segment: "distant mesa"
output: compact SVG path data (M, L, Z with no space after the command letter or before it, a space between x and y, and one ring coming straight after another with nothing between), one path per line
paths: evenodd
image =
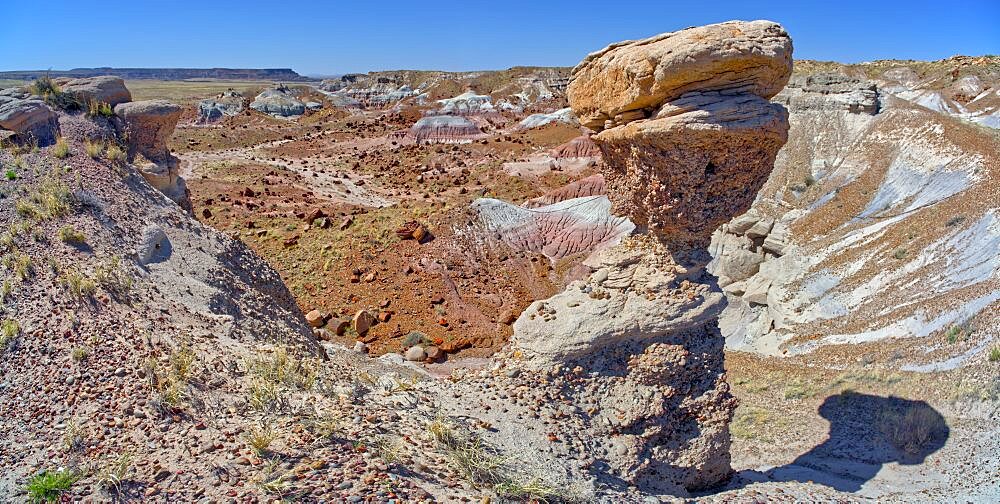
M143 79L158 80L210 79L233 80L309 81L314 80L301 75L290 69L246 69L212 68L123 68L100 67L102 68L78 68L64 71L56 70L25 70L0 72L0 79L23 80L33 80L46 75L54 78L58 77L79 78L113 75L128 80L139 80Z

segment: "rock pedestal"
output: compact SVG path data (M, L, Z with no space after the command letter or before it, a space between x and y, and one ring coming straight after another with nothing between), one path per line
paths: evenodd
M137 162L136 167L148 182L190 212L191 206L188 192L183 179L179 175L178 160L170 152L167 143L181 115L181 107L164 100L143 101L123 103L114 107L114 112L119 119L118 128L127 145L127 153L129 162L135 162L137 155L141 155L147 162Z
M769 101L788 81L791 71L792 42L782 27L770 21L732 22L688 29L637 41L618 43L591 55L575 68L568 90L569 102L585 125L599 132L593 139L603 153L607 166L604 173L613 211L666 240L701 247L707 246L711 233L721 224L747 210L773 167L775 156L787 139L788 122L786 109Z
M614 213L630 218L642 232L603 252L589 265L597 270L585 281L572 284L562 293L532 304L515 322L512 346L519 366L529 373L572 369L573 387L559 391L572 404L581 405L569 422L585 427L561 434L588 446L594 459L590 473L610 486L616 481L628 482L643 492L681 494L722 484L731 474L729 421L737 404L725 381L723 338L717 325L724 298L715 278L704 270L710 258L706 248L716 227L747 210L771 171L776 154L787 139L787 110L768 101L783 88L791 72L791 40L780 25L766 21L721 23L613 45L589 56L575 68L568 90L571 107L585 125L598 132L593 138L607 164L601 168Z

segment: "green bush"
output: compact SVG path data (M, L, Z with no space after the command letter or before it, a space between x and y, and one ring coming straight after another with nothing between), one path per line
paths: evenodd
M29 498L33 502L56 502L64 492L68 491L74 483L75 483L82 477L73 471L63 470L53 471L45 470L32 478L29 482L26 488Z

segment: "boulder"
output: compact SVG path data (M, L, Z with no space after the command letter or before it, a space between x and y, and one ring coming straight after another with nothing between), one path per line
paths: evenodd
M415 362L424 360L428 357L423 347L418 345L415 345L406 350L404 357L406 360Z
M754 238L763 238L769 234L774 224L774 218L762 218L756 222L748 229L744 233L747 237Z
M433 362L439 361L445 357L445 352L436 346L429 346L424 349L426 355L426 359Z
M307 322L311 327L316 328L323 327L321 326L325 325L328 316L324 313L319 310L315 309L307 313L305 316Z
M361 309L356 313L352 319L351 326L360 337L367 333L371 326L375 324L375 319L368 311Z
M14 131L18 140L36 140L40 146L48 145L54 142L59 133L59 127L58 116L46 103L39 99L29 98L20 98L12 93L0 96L0 129Z
M585 126L600 130L605 127L605 121L615 121L617 116L642 110L645 116L662 105L692 91L735 91L768 99L777 94L789 80L792 68L792 43L786 31L777 23L762 20L749 22L735 21L690 28L641 40L618 42L587 56L573 71L573 76L567 90L570 103Z
M789 230L786 224L779 222L774 224L774 225L764 240L763 245L763 249L779 256L784 254L788 239Z
M761 219L761 218L755 210L750 210L744 214L734 218L728 225L728 230L732 233L738 235L743 235Z
M168 260L172 253L172 248L169 240L163 229L159 225L151 224L142 229L140 241L136 251L138 262L141 266L146 266L150 264L162 262Z
M126 87L123 79L113 76L99 76L69 80L60 86L62 91L71 94L85 106L92 100L113 106L132 101L131 93Z
M763 251L756 248L753 241L745 236L726 233L715 239L715 249L712 254L716 259L716 265L712 272L719 278L718 282L720 286L746 279L756 274L765 258Z
M747 302L762 305L768 304L768 294L772 281L768 276L762 273L758 273L746 281L743 298Z

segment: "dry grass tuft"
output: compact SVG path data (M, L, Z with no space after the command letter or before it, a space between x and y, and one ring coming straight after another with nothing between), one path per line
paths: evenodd
M72 153L68 144L63 137L58 137L56 142L51 151L52 155L58 159L64 159L72 155Z
M104 141L89 141L89 140L84 143L84 148L86 155L94 159L98 159L104 154L106 147Z
M0 353L4 352L11 344L20 333L20 325L18 321L13 319L4 319L0 324Z
M259 457L267 453L270 446L279 436L272 426L266 419L259 423L248 428L244 433L244 439L253 452Z

